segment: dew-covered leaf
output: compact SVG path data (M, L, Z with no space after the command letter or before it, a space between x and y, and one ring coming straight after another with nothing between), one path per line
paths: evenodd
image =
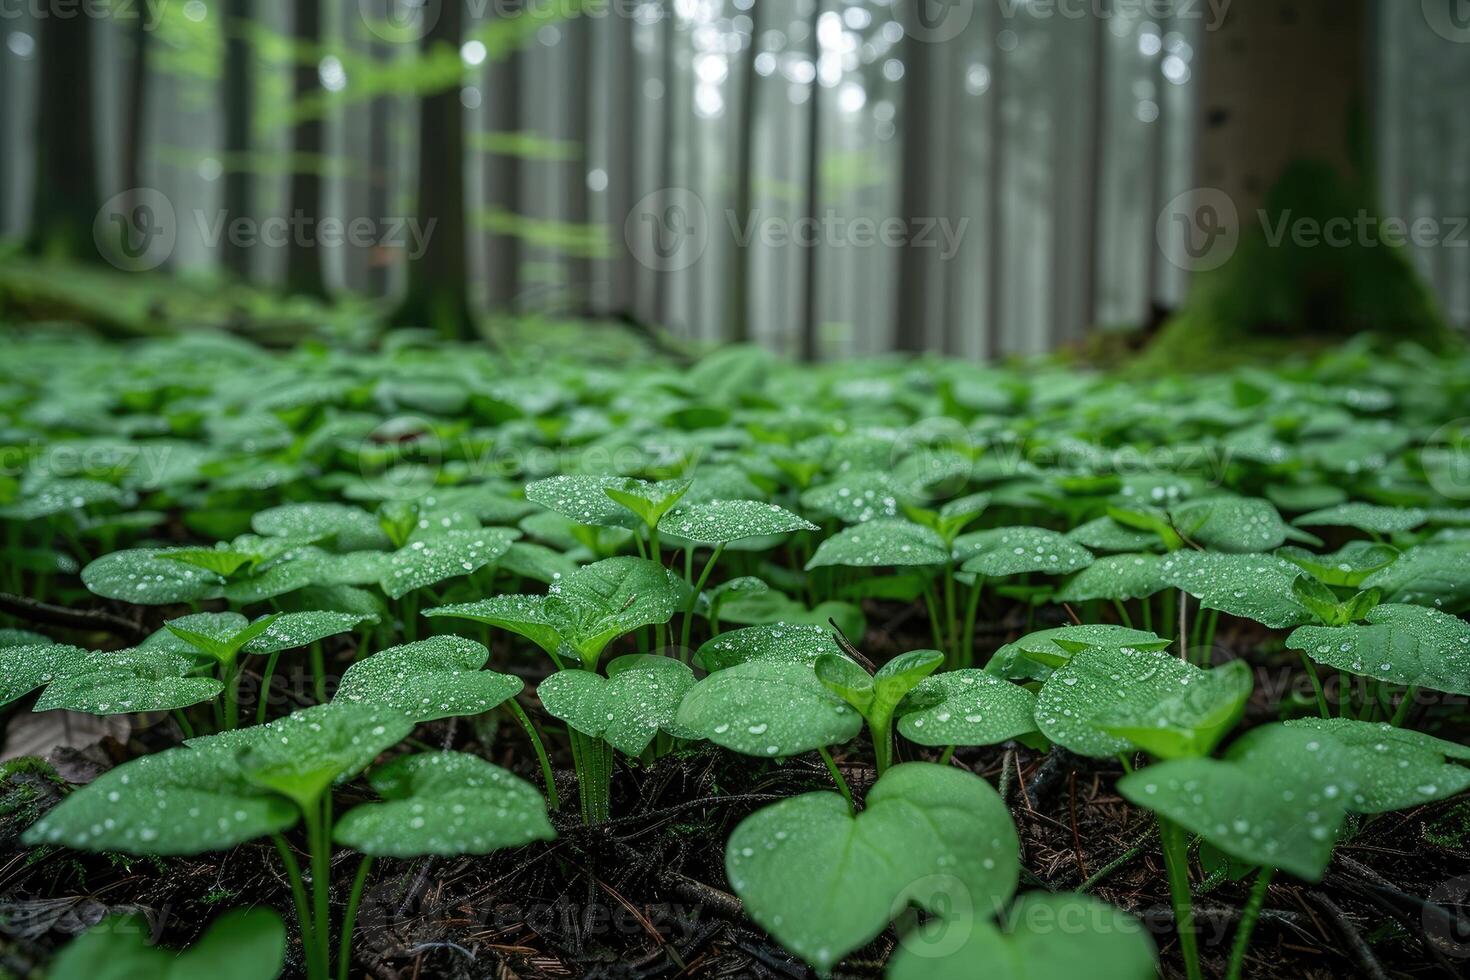
M721 746L744 754L765 757L787 756L850 740L860 732L863 722L859 713L825 688L810 665L776 659L755 659L729 666L699 681L686 695L676 715L677 725Z
M43 478L31 481L22 489L20 499L0 508L0 518L21 522L34 521L70 511L78 511L98 503L126 504L131 496L127 491L103 481L85 478Z
M1285 547L1278 550L1276 555L1293 563L1327 586L1356 588L1370 575L1391 565L1399 556L1398 550L1390 546L1366 541L1352 541L1334 553L1316 554L1297 547Z
M1385 568L1375 572L1362 581L1361 588L1380 588L1384 602L1405 603L1431 607L1449 612L1460 612L1470 606L1470 542L1460 541L1419 545L1404 551L1397 561Z
M384 550L392 546L389 539L380 526L376 516L358 507L332 502L302 502L285 504L258 512L251 519L251 527L257 534L287 537L303 536L329 539L336 550L344 552Z
M195 669L195 661L185 656L158 651L129 650L115 653L97 653L70 665L49 684L34 706L36 711L62 709L102 715L163 711L181 708L212 699L222 692L223 684L215 678L188 676Z
M685 479L652 482L630 478L602 488L606 496L632 513L647 527L657 527L664 516L692 486L693 480Z
M998 794L983 780L962 770L925 763L906 763L889 769L868 793L864 809L854 816L841 796L826 792L808 793L761 809L738 825L726 845L726 875L752 919L796 955L825 975L845 955L874 939L911 902L938 914L946 911L946 889L928 888L939 878L965 890L976 909L990 909L1010 898L1019 876L1019 844L1010 816Z
M1414 807L1455 795L1470 787L1470 767L1445 762L1446 758L1470 763L1470 748L1412 730L1395 727L1387 723L1372 723L1342 718L1306 718L1286 722L1287 727L1304 729L1328 735L1343 746L1359 779L1350 804L1352 811L1373 814Z
M78 647L47 642L43 644L33 644L0 648L0 706L6 705L55 680L79 669L92 657L103 656Z
M817 526L777 505L753 500L720 500L699 503L677 509L663 518L658 525L661 532L686 540L708 545L725 544L747 538L779 535L801 530L818 531Z
M634 517L627 509L607 495L606 489L621 487L627 478L615 476L559 475L527 484L525 493L528 500L554 511L580 524L599 526L620 527L633 526Z
M353 630L365 623L376 624L378 616L331 611L311 610L279 614L273 617L263 631L246 642L243 649L251 654L268 654L280 651L305 647L319 640Z
M1313 616L1295 597L1291 584L1301 572L1297 566L1283 559L1267 555L1188 551L1180 551L1168 556L1160 567L1165 580L1199 600L1205 609L1215 609L1274 628L1284 628L1310 622Z
M685 695L695 684L692 670L678 660L661 656L634 654L613 659L607 666L607 678L584 669L563 670L549 676L538 685L537 694L547 711L583 734L603 739L628 756L639 756L660 730L685 738L698 737L698 732L679 726L675 719Z
M1163 543L1158 534L1151 531L1126 526L1104 515L1068 531L1067 538L1095 552L1137 552L1162 550Z
M748 661L763 660L797 663L812 667L823 654L842 654L830 627L801 624L774 623L725 632L704 643L694 655L694 664L711 673Z
M1021 896L1006 912L1003 923L993 924L983 919L991 910L967 905L964 911L950 912L944 921L920 929L906 937L894 953L886 973L887 980L976 980L978 964L982 964L986 980L1152 980L1157 976L1154 944L1145 924L1128 913L1084 895L1034 892Z
M1470 694L1470 623L1436 610L1414 605L1384 604L1369 611L1364 623L1336 627L1304 626L1293 632L1285 641L1288 648L1305 652L1313 661L1375 680L1458 694Z
M289 801L249 782L240 771L232 744L174 748L133 760L108 771L71 794L24 833L23 840L27 845L56 844L79 850L156 855L188 855L227 849L267 834L283 831L296 823L299 812Z
M277 980L285 966L286 932L278 914L267 907L231 910L218 917L191 948L178 952L147 944L153 930L144 917L108 917L63 948L49 965L48 976L53 980L196 980L207 975L212 980Z
M944 672L924 679L898 708L898 731L906 738L918 744L930 746L964 745L975 746L998 744L1036 730L1034 715L1036 696L1025 688L980 670L960 669Z
M547 597L536 595L501 595L471 603L449 605L423 610L422 615L432 618L437 617L466 619L491 625L525 637L547 652L555 654L563 641L545 607Z
M830 516L846 524L860 524L879 519L899 517L901 502L907 496L893 479L882 473L855 472L839 475L832 482L805 490L800 497L802 508L814 514Z
M379 651L349 666L334 696L334 703L361 704L398 712L418 723L450 717L483 714L516 695L524 687L520 678L482 669L490 656L484 645L461 637L444 635Z
M1115 707L1093 716L1096 724L1105 733L1123 738L1158 758L1200 757L1209 755L1215 747L1240 721L1254 684L1252 672L1244 661L1236 660L1215 668L1188 675L1192 680L1169 695L1155 700L1121 697Z
M372 856L400 858L434 855L483 854L540 840L555 838L540 791L523 779L476 756L458 752L422 753L396 759L372 771L367 778L384 802L362 804L345 813L334 825L335 842Z
M560 552L542 545L523 541L515 541L499 560L497 568L508 574L515 575L541 582L549 585L574 573L579 566Z
M1412 530L1425 524L1431 518L1428 512L1420 508L1383 506L1359 502L1347 502L1299 516L1293 523L1299 526L1331 526L1348 527L1373 533L1386 534Z
M1126 553L1099 557L1092 564L1072 575L1057 591L1056 602L1084 602L1098 599L1122 601L1147 598L1169 587L1161 573L1162 556L1145 553Z
M954 542L954 554L964 571L994 578L1033 572L1051 575L1061 575L1084 568L1094 561L1092 553L1057 532L1037 527L1008 527L975 532L961 536Z
M1269 501L1253 498L1227 497L1208 497L1182 503L1171 509L1170 516L1177 531L1196 544L1217 551L1232 553L1256 553L1269 551L1282 545L1286 540L1300 535L1282 520L1278 511Z
M944 565L949 559L949 553L942 538L933 530L907 520L891 519L877 519L847 528L822 541L812 558L807 565L808 569L829 566L863 567Z
M1092 648L1075 655L1050 674L1037 697L1035 717L1038 729L1052 741L1080 755L1105 758L1130 750L1132 742L1109 732L1108 721L1119 716L1142 715L1159 703L1183 694L1186 686L1201 682L1203 671L1166 652L1119 648Z
M1170 646L1171 641L1150 632L1111 624L1085 624L1035 631L999 648L986 667L986 672L1014 678L1045 678L1052 667L1059 666L1080 650L1093 648L1114 649L1129 647L1140 650L1162 650Z
M141 605L160 605L210 599L220 596L224 581L220 576L200 568L168 559L168 554L184 549L135 549L110 553L95 560L82 569L81 580L93 594Z
M427 587L448 579L468 575L493 562L508 549L519 533L505 528L456 529L432 538L415 540L393 553L380 583L383 590L390 598L397 599L416 589Z
M640 627L665 623L683 606L686 589L682 580L654 561L630 557L615 557L588 565L551 586L543 607L547 618L559 635L579 653L588 667L593 666L607 644L618 637Z
M1349 802L1358 790L1358 781L1350 757L1335 740L1307 730L1270 725L1253 730L1234 743L1223 759L1194 758L1165 761L1125 776L1117 784L1118 792L1134 804L1145 807L1196 834L1231 857L1252 864L1282 869L1309 882L1320 880L1345 821Z

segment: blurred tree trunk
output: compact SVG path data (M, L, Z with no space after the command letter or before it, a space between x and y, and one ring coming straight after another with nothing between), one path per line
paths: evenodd
M423 255L409 255L407 290L403 301L392 317L393 325L425 327L447 338L472 339L479 337L468 296L467 243L465 221L465 116L458 83L421 97L417 186L417 217L426 239ZM448 54L457 60L462 40L465 0L446 0L434 25L423 39L421 49L425 57Z
M913 229L916 219L940 216L938 183L930 179L929 169L938 135L935 105L943 79L938 54L942 46L906 34L901 55L904 68L901 116L900 213ZM929 322L943 306L942 291L931 276L931 249L921 248L910 242L899 250L894 319L895 329L893 345L896 350L918 352L927 349ZM929 0L898 0L903 4L919 5Z
M369 163L368 214L374 221L385 222L391 212L394 169L393 162L392 127L394 115L395 97L384 94L373 99L368 112L369 140ZM388 296L392 289L393 251L382 245L375 245L370 253L367 283L372 295L381 298ZM393 56L393 45L374 45L375 59L390 60Z
M517 49L489 62L486 75L487 127L493 133L518 133L522 128L521 89L522 53ZM489 308L496 313L514 312L518 304L521 241L514 233L491 234L487 250L487 291ZM521 160L514 154L490 153L486 157L486 177L485 200L487 209L517 215L521 211L520 194Z
M661 42L663 98L658 173L658 190L665 194L675 186L675 148L677 117L675 93L678 87L677 72L677 14L675 4L670 0L663 5ZM672 325L672 287L673 273L668 271L655 271L655 315L658 325L666 329Z
M822 14L822 1L816 0L813 7L810 30L814 71L809 100L807 140L804 213L814 230L821 227L819 212L821 183L822 88L819 69L821 49L818 33L818 24ZM803 244L804 289L800 329L800 357L807 362L817 360L820 304L820 266L821 236L813 230L813 239Z
M736 196L734 205L736 220L742 228L751 220L754 208L754 151L760 75L756 70L756 59L759 53L762 25L760 4L752 4L749 13L751 20L751 36L741 64L740 97L741 101L733 138L736 142L735 185ZM755 251L754 241L734 245L729 289L730 341L737 343L748 343L753 336L750 314L749 284Z
M132 26L133 55L130 70L128 97L124 120L126 131L123 138L122 182L124 188L130 190L142 187L145 152L146 104L147 82L150 59L149 20L139 11Z
M79 14L70 17L48 16L36 21L39 35L39 100L35 149L36 161L34 203L27 251L35 256L97 262L102 258L93 240L93 226L101 208L95 133L96 111L92 88L92 18Z
M604 21L609 33L609 75L604 113L613 121L608 127L608 186L606 197L609 236L614 257L605 264L607 312L632 315L637 306L638 266L626 244L624 228L637 196L634 189L638 186L638 120L635 115L642 104L636 83L637 56L634 40L635 19L628 16L612 16Z
M986 242L987 270L986 307L984 319L984 356L988 361L997 358L1003 348L1005 213L1003 198L1005 187L1005 100L1007 85L1005 53L996 45L990 75L991 114L989 120L987 197L990 219Z
M293 163L285 212L292 229L287 247L286 288L291 293L325 299L328 295L320 252L316 246L316 224L321 218L323 191L322 167L325 148L325 122L318 108L312 104L321 91L318 61L322 39L320 3L299 0L293 5L295 53L298 60L293 73L293 96L297 107L308 106L310 117L295 124L292 143Z
M563 163L563 220L583 229L590 224L590 195L588 180L591 138L589 100L595 79L591 77L592 55L591 22L584 16L573 16L564 25L564 37L571 68L567 76L567 138L576 143L576 155ZM564 256L563 264L568 290L564 302L572 309L583 310L591 308L592 265L585 252L574 252Z
M254 169L250 159L252 122L254 99L253 49L247 34L251 0L225 0L224 13L225 51L223 71L224 119L224 153L226 160L223 193L225 232L221 239L219 260L223 268L245 282L252 279L251 252L239 241L232 242L228 227L232 221L252 218Z

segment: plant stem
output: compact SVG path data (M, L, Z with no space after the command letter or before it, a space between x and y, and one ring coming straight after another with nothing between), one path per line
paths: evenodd
M330 978L330 924L329 917L331 845L330 841L331 807L330 794L325 794L319 805L308 808L303 814L306 827L311 871L311 888L316 958L315 970L310 971L314 977Z
M538 733L524 710L512 697L507 703L510 710L525 730L537 755L545 783L548 802L552 810L559 810L559 801L552 766Z
M1245 956L1253 930L1259 917L1274 870L1268 867L1262 867L1257 874L1249 897L1238 925L1230 956L1226 980L1240 980Z
M827 767L839 791L848 804L850 811L855 814L856 809L850 789L827 748L820 745L817 750Z
M926 579L924 585L924 592L933 640L936 648L941 648L943 644L940 615L938 610L939 600L932 583Z
M271 686L280 655L280 650L268 655L267 662L263 672L255 719L257 725L264 724L267 719Z
M313 673L314 694L317 704L326 704L326 672L324 654L321 640L312 643L310 647L310 660Z
M602 739L587 735L569 726L568 730L579 787L579 799L584 823L589 826L608 821L610 814L610 784L612 768L611 747Z
M1192 900L1188 876L1188 845L1183 829L1160 815L1158 821L1176 925L1188 980L1203 980L1193 919Z
M233 730L238 727L239 715L239 707L238 692L240 676L240 670L237 661L233 660L222 665L222 679L224 686L224 712L222 722L223 730Z
M1126 628L1133 628L1133 623L1124 603L1118 599L1113 599L1113 604L1121 622Z
M956 749L956 745L949 745L943 752L938 762L939 765L946 766L950 763Z
M185 739L191 739L195 737L194 730L183 709L173 709L172 714L179 727Z
M280 833L270 835L281 858L291 888L299 925L301 930L303 949L303 957L309 971L313 970L317 958L315 933L310 908L299 865L284 837Z
M891 720L877 725L871 725L874 750L876 771L880 778L891 766L892 746Z
M350 893L341 928L337 974L338 980L348 980L350 969L352 940L356 917L365 883L374 858L369 855L364 855L360 864Z
M1180 658L1189 661L1189 651L1187 647L1188 625L1188 594L1181 588L1179 591L1178 624L1179 654Z
M947 660L951 660L957 655L958 639L958 614L955 581L952 563L947 563L944 572L944 608L946 635L943 651Z
M687 664L692 620L699 596L707 582L714 567L722 554L724 545L722 544L715 547L710 557L705 564L697 581L693 584L690 598L684 613L680 637L680 656ZM692 547L689 553L692 555Z
M977 574L974 582L970 588L964 620L963 635L961 642L960 667L972 667L974 663L974 640L975 628L984 577Z
M1315 666L1304 650L1300 656L1306 669L1316 697L1319 713L1323 719L1330 718L1330 710L1326 700L1325 693Z
M1405 689L1401 702L1390 720L1390 724L1394 727L1400 727L1407 717L1417 693L1417 686L1410 686Z

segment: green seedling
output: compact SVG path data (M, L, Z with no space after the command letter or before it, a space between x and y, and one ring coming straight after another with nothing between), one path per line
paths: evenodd
M193 980L204 975L225 980L277 980L285 966L286 934L280 918L268 908L229 911L215 920L194 945L181 953L148 944L150 927L143 917L115 916L102 920L65 947L52 963L48 975L55 980L94 980L102 976L114 980Z

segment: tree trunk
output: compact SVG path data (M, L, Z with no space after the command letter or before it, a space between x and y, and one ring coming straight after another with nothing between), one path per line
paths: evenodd
M93 240L93 226L101 208L95 128L96 111L92 91L92 18L78 13L70 17L45 16L36 23L39 36L39 106L36 137L36 188L27 252L50 258L96 262L102 258Z
M133 38L133 54L126 111L124 117L127 129L123 141L122 182L125 189L137 189L143 185L143 172L145 153L146 99L150 46L149 20L139 12L134 23Z
M755 131L760 77L755 68L762 30L761 6L752 3L749 13L751 20L751 37L742 64L740 86L740 108L735 125L736 158L734 178L736 195L734 205L736 221L743 227L751 219L754 208L754 169ZM753 242L735 243L729 287L730 341L737 343L748 343L753 336L750 314L749 286L754 255Z
M637 197L635 189L638 185L638 120L635 115L642 102L636 83L637 54L634 42L635 19L627 16L615 16L605 19L605 28L611 35L608 39L610 76L603 111L613 122L608 128L608 186L606 197L609 232L615 257L605 264L607 280L607 312L631 315L638 305L639 267L626 244L624 227Z
M252 120L254 101L253 51L246 35L250 13L250 0L226 0L224 11L225 53L223 70L225 171L223 193L225 232L221 239L219 260L222 267L243 281L252 280L251 254L242 242L230 240L229 225L235 220L252 218L253 204L253 168L250 161Z
M323 181L321 168L325 147L325 120L314 111L312 117L295 124L293 136L293 161L286 212L291 225L286 264L286 287L289 293L325 299L328 295L320 252L316 246L317 223L321 218ZM293 74L293 95L298 106L313 99L320 90L318 59L322 37L320 4L304 0L293 5L295 53L298 61Z
M676 91L678 87L676 46L678 38L676 5L671 0L664 4L661 37L662 73L663 91L658 174L658 187L665 194L675 186L675 150L677 111ZM655 272L655 314L658 325L666 329L672 325L672 272L660 270Z
M904 66L901 126L900 211L912 229L915 219L939 216L937 185L928 172L936 141L934 107L939 81L938 45L908 35L903 43L902 61ZM940 304L940 294L931 276L931 250L910 243L899 250L894 319L894 349L913 353L927 349L929 323ZM923 4L929 0L899 0L909 4Z
M468 297L467 243L465 229L465 116L459 88L457 84L421 98L417 184L417 218L427 238L422 256L409 255L407 292L392 320L395 326L425 327L449 339L474 339L479 336ZM425 55L447 48L458 59L466 5L460 0L447 0L431 30L423 37L422 50Z
M591 82L584 73L592 66L591 23L585 16L574 16L564 24L564 40L572 67L567 76L567 138L576 143L578 149L573 159L564 162L562 219L583 229L590 224L590 193L588 183L588 166L591 137L589 103ZM591 309L592 266L586 254L573 253L565 256L563 263L568 291L566 302L574 309Z
M521 85L522 55L518 49L488 63L486 83L486 97L489 101L486 126L493 132L514 133L521 130ZM487 294L490 311L498 313L515 312L519 293L519 270L522 254L520 238L513 234L492 234L487 244ZM522 209L520 198L521 160L514 154L487 154L485 198L487 208L517 215Z
M806 362L816 361L818 354L818 342L820 295L820 236L813 231L813 240L805 243L803 304L800 325L800 356ZM813 229L820 229L821 148L822 114L821 110L822 88L819 68L814 75L810 92L808 113L806 191L804 212ZM814 69L819 66L821 50L818 38L818 22L822 14L822 0L815 0L811 22L812 54Z

